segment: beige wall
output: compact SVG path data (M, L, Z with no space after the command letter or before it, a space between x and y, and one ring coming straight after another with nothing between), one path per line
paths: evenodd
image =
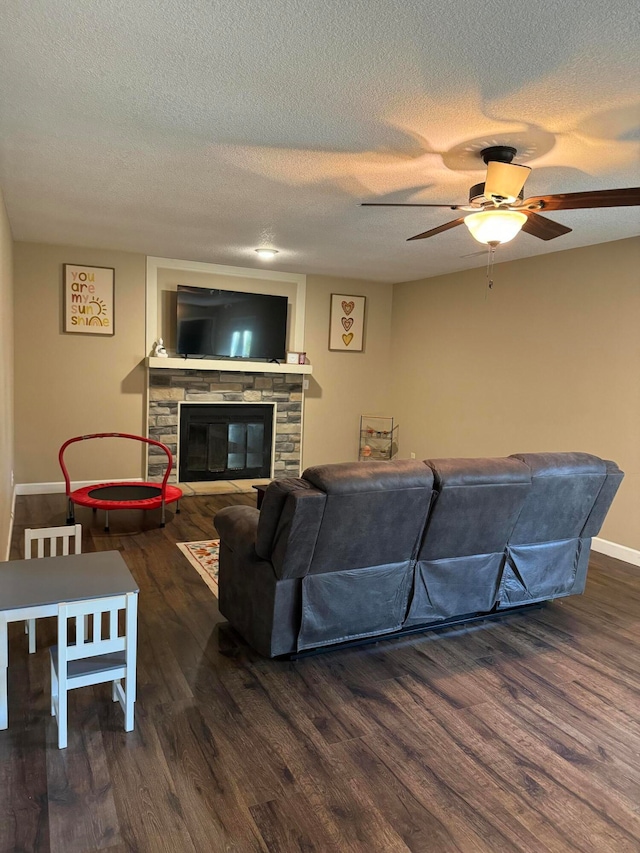
M57 455L60 445L72 436L96 432L115 432L147 433L144 412L145 371L141 362L145 355L145 259L143 255L112 251L28 243L15 243L15 406L16 482L21 483L62 481ZM64 263L115 267L115 335L111 337L62 333L62 267ZM82 480L141 477L141 445L107 439L74 445L68 452L71 478Z
M141 362L145 355L145 259L142 255L17 242L15 263L16 411L16 482L58 482L62 479L56 456L61 443L71 436L95 432L121 431L145 434L145 371ZM306 299L305 347L314 369L306 397L303 443L304 465L357 459L359 414L363 413L386 413L389 391L389 355L392 285L326 277L308 276ZM116 335L112 338L62 333L62 265L66 263L115 266ZM79 481L141 476L141 454L121 442L102 441L73 446L69 452L70 474ZM331 292L367 296L364 353L328 352L329 308ZM170 290L176 273L167 273L168 278L159 276L159 285ZM180 282L204 284L199 275L179 275ZM165 312L161 312L161 328L166 329ZM172 308L164 297L161 302L170 313Z
M11 473L14 465L13 448L13 268L13 245L11 232L1 192L0 193L0 559L4 559L7 553L12 496Z
M635 238L495 266L493 290L487 291L483 269L395 285L393 301L392 354L393 372L392 407L399 419L401 456L414 451L418 457L505 455L520 451L584 451L615 460L627 474L600 536L640 550L640 238Z
M388 284L310 275L307 279L305 349L313 367L309 390L305 395L303 467L324 463L356 460L358 453L359 414L389 414L390 370L389 358L390 342L392 286ZM329 352L328 347L331 293L365 296L365 352Z
M307 279L305 348L314 367L304 405L303 466L357 459L359 417L362 412L394 415L400 424L400 455L405 457L502 455L518 451L582 450L617 460L627 475L601 536L640 549L640 381L640 336L637 331L640 314L640 238L542 256L495 267L493 290L487 293L483 269L421 281L392 285L310 275ZM61 481L57 455L60 444L70 436L106 430L144 433L145 257L134 254L17 242L14 248L15 286L15 470L18 483ZM62 263L108 265L116 268L116 336L109 338L62 334ZM84 480L141 476L141 453L118 442L76 446L72 475ZM339 353L328 351L330 293L367 296L365 352ZM4 401L10 400L9 340L11 243L7 223L3 223L0 277L2 348L0 392ZM10 498L11 422L6 401L0 420L0 502ZM0 514L0 525L7 524L8 506Z

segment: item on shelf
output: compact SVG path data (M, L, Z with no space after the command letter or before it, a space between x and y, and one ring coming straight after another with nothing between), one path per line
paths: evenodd
M163 343L163 339L161 337L154 343L153 352L153 356L167 358L168 354L166 349Z
M381 460L391 460L398 454L398 437L399 425L395 423L393 417L370 415L361 415L360 420L359 445L359 461L374 459Z
M306 352L286 352L286 364L300 364L302 365L306 363Z

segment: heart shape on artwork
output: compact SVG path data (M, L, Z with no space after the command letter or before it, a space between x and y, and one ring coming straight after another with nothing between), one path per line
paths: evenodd
M349 346L354 336L351 332L348 334L343 334L342 337L345 346Z
M342 301L342 308L345 314L350 315L353 310L356 304L352 301L346 302L347 301Z
M341 320L344 329L348 332L353 324L354 320L353 318L349 318L343 317Z

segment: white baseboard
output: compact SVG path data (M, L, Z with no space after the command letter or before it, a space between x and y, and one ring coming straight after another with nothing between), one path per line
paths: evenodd
M27 483L15 484L15 495L24 495L65 493L65 484L63 480L62 482L37 483ZM100 485L94 480L89 481L75 481L70 484L73 490L87 486L94 485ZM140 476L135 478L126 478L118 479L117 482L143 482Z
M592 539L592 550L620 560L633 565L640 567L640 551L620 544L596 537Z

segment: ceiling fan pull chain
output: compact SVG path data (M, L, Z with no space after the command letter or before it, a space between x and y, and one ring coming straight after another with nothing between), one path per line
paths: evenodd
M494 264L495 250L496 246L488 243L488 251L487 262L486 277L488 282L487 289L489 290L493 288L493 270ZM485 300L487 295L485 291Z

